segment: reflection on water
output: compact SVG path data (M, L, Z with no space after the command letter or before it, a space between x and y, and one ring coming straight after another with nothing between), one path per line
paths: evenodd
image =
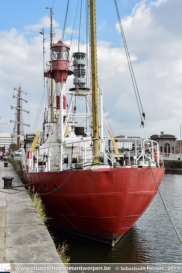
M61 231L51 227L50 230L57 242L61 244L62 242L66 241L69 246L69 249L66 254L71 258L70 262L73 263L121 263L158 263L163 262L167 263L174 262L182 262L182 246L173 228L161 201L159 194L157 194L152 203L147 210L135 224L115 246L114 248L107 245L71 234ZM165 174L160 189L163 197L167 206L168 210L179 233L182 238L182 175L169 174Z

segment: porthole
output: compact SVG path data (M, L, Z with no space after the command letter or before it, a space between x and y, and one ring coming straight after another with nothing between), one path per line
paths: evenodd
M44 182L44 187L46 190L47 192L48 190L48 188L46 184Z
M40 192L40 187L37 183L37 188Z
M59 190L57 186L57 185L54 184L54 187L56 191L60 191Z

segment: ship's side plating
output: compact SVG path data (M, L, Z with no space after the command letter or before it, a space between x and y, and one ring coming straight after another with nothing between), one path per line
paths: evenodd
M45 178L56 174L51 172L47 173L24 173L23 176L25 183L30 183L42 180L44 181L32 185L41 196L42 200L51 219L57 226L69 231L101 241L111 243L113 239L116 241L133 225L144 212L149 205L156 193L157 189L150 168L122 168L110 169L112 168L85 170L71 170L63 173L59 173L52 178L44 180ZM163 168L152 168L158 184L160 185L164 172Z

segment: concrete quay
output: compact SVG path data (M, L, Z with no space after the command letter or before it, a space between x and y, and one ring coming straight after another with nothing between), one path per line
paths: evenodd
M4 162L0 162L0 263L10 263L14 264L18 263L41 264L59 264L59 266L64 267L64 265L56 250L54 243L47 229L33 205L31 200L26 190L22 187L15 190L3 189L4 183L1 177L8 176L14 176L13 184L14 186L23 185L10 163L8 163L8 167L4 167ZM20 272L14 270L10 272ZM52 272L44 270L43 272ZM64 271L55 271L58 272L66 272Z

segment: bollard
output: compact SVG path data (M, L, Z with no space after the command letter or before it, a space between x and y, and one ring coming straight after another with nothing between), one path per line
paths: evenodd
M12 180L15 178L11 176L6 176L2 178L4 181L4 189L11 189L12 187Z
M4 162L4 167L8 167L8 162Z
M3 160L6 161L7 161L7 157L4 157Z

